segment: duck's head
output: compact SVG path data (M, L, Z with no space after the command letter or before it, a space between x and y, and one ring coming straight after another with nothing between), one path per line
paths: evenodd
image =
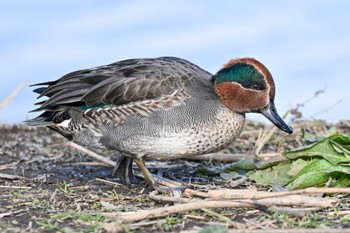
M280 129L288 133L292 133L293 131L291 127L284 122L278 114L274 104L275 92L275 85L272 76L266 67L258 61L252 58L240 58L231 60L220 70L213 76L213 81L215 88L215 90L222 102L230 109L239 113L243 113L254 112L262 114Z

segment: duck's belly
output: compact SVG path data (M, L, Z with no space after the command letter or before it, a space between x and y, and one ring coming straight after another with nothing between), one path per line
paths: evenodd
M174 127L164 127L152 132L144 129L137 133L126 136L115 145L116 149L149 160L168 160L203 154L217 151L222 149L238 137L242 130L245 118L244 115L235 113L227 109L223 109L218 111L217 115L210 120L201 122L200 124L194 124L190 127L184 127L181 129Z

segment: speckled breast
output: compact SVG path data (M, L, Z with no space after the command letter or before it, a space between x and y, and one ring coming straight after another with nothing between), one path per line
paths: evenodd
M217 151L222 149L238 137L242 130L244 125L245 118L244 114L238 114L226 108L223 108L218 110L215 116L206 121L203 121L190 127L179 130L174 129L173 131L166 130L158 132L158 135L153 136L149 135L147 137L140 135L135 135L124 140L119 145L119 150L139 156L149 160L163 160L176 159L208 153Z

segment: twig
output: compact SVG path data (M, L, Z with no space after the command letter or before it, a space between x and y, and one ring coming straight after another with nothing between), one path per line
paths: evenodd
M331 109L338 105L339 104L344 100L341 99L339 100L326 108L315 113L313 116L314 117L320 114L327 112Z
M249 199L258 199L271 198L285 196L303 194L327 194L346 193L350 193L350 188L308 188L304 189L291 191L279 192L258 192L250 190L235 190L231 189L219 190L212 190L208 191L208 196L213 199L242 199L240 198Z
M10 103L11 100L24 88L28 85L29 81L27 80L25 81L20 85L7 97L0 103L0 110Z
M19 189L31 189L31 187L21 186L0 186L0 188L4 188Z
M14 167L16 165L20 162L18 161L15 162L7 164L1 164L0 166L0 170L3 170Z
M244 220L245 222L250 224L260 229L267 230L267 228L263 226L262 225L257 223L245 218L243 218L243 222Z
M68 145L75 149L87 154L89 156L106 164L112 167L114 167L116 163L111 160L100 155L94 152L83 147L72 142L68 142Z
M167 179L163 177L152 174L152 176L156 182L157 183L164 186L171 188L179 188L183 187L183 184L180 183L172 180ZM185 188L183 195L188 196L195 196L205 198L209 197L208 196L208 194L204 192L199 191L188 188ZM144 178L142 174L138 172L135 172L135 176L141 177Z
M350 210L346 210L342 211L330 212L329 211L328 216L335 216L346 215L350 214Z
M174 206L164 207L148 210L142 210L137 212L133 212L123 213L117 212L103 213L101 214L107 217L114 217L122 221L127 223L139 221L145 219L151 218L162 217L171 214L184 212L188 211L197 210L203 208L236 208L251 207L255 204L226 201L197 201L199 202L188 203L176 205Z
M159 224L166 221L167 220L156 220L154 221L140 222L131 224L129 225L128 226L130 230L135 230L139 228L152 225L157 224Z
M204 198L208 198L209 197L207 193L195 190L189 189L185 189L184 194L185 195L191 196L195 196Z
M26 210L23 209L19 209L21 210L11 211L13 212L0 213L0 219L4 217L14 215L22 212Z
M330 207L336 200L332 199L328 199L317 197L308 196L302 195L291 195L287 196L283 196L270 198L258 199L245 197L241 198L232 199L220 199L218 200L225 201L235 201L243 203L249 203L267 207L276 206L295 206L314 207L318 207L323 208ZM150 198L155 200L167 202L180 203L187 203L191 202L191 203L201 200L199 199L194 199L178 198L159 195L155 195L158 193L152 192L152 195L150 195ZM218 199L210 199L212 201L217 201Z
M169 196L157 195L158 193L158 191L154 190L156 191L152 191L149 195L150 199L152 199L158 201L165 202L182 203L187 203L195 201L197 201L196 199L182 198L175 197Z
M251 200L225 201L207 201L209 200L202 201L198 201L187 203L179 204L174 206L164 207L153 209L147 210L143 210L135 212L119 213L121 212L101 213L107 217L113 217L121 221L129 223L139 221L145 219L151 218L162 217L170 214L179 213L206 208L240 208L258 206L272 206L276 204L276 200L271 198L272 199L256 200L257 201ZM300 196L300 199L298 203L291 203L298 205L305 203L302 199L306 198ZM332 205L328 202L327 206L322 206L325 203L321 203L322 207L328 207ZM282 198L278 198L279 200L279 204L283 204L281 201ZM285 203L289 198L285 198ZM289 204L291 204L289 200Z
M338 200L333 199L317 197L308 196L304 195L288 195L290 196L285 196L255 200L248 199L242 201L246 202L250 203L250 202L258 204L262 206L268 207L275 206L290 206L311 207L316 207L325 208L333 206L333 203L337 201Z
M98 181L114 186L121 186L126 187L122 184L118 183L102 179L98 178L95 178L96 181Z
M270 136L266 136L268 135L268 131L266 130L262 131L264 130L260 129L257 140L256 141L253 152L255 154L253 155L258 155L265 144L266 144L272 134L275 130L275 128L272 128L270 131Z
M248 179L248 177L244 176L241 178L236 180L232 180L230 183L230 187L236 187L241 185L247 181Z
M16 175L7 174L3 173L0 173L0 178L5 179L13 180L18 179L24 178L23 177Z

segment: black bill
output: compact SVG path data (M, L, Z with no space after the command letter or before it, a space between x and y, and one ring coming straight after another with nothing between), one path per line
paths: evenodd
M276 126L280 129L290 134L294 131L293 130L292 127L291 127L284 122L282 118L278 115L277 111L273 102L272 102L265 107L266 108L260 109L260 112Z

